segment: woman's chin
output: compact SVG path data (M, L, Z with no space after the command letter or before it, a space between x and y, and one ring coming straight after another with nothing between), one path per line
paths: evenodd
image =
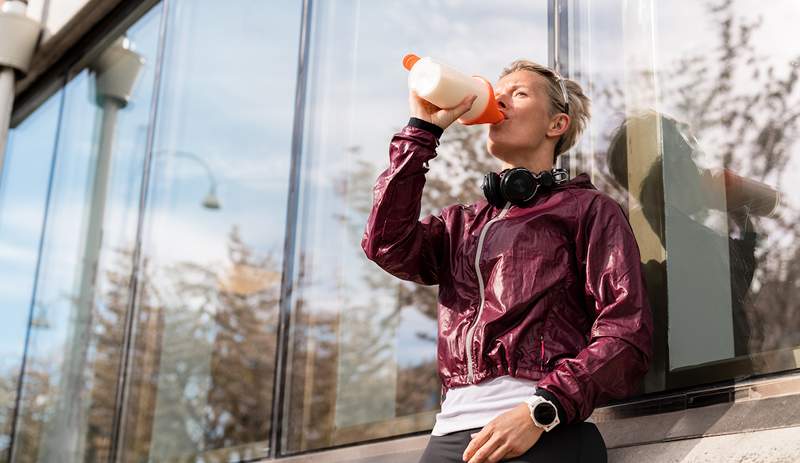
M506 152L502 144L499 143L490 139L489 139L487 143L487 151L495 158L499 160L504 162L506 161L505 157L502 153Z
M508 150L508 144L503 142L499 137L493 137L490 132L487 142L487 149L490 153L496 157L500 157L500 153L502 153Z

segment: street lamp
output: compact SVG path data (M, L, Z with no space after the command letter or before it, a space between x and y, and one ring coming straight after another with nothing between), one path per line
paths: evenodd
M194 160L200 164L205 170L207 174L209 182L209 190L201 203L204 208L211 210L217 210L222 207L216 192L218 183L208 163L199 156L189 151L183 150L177 150L159 149L154 152L154 155L165 154L171 154L177 157L182 157Z

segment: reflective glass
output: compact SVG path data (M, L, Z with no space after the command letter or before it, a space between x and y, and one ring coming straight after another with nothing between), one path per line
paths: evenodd
M6 452L10 446L13 410L16 403L18 382L28 324L36 265L42 229L46 198L56 140L58 117L63 92L57 92L20 124L9 132L9 139L0 178L0 299L3 303L0 307L0 461L6 461ZM34 326L40 321L35 319Z
M110 449L125 315L128 309L133 253L150 102L152 92L160 10L155 8L127 30L125 39L116 40L93 56L90 65L67 84L55 161L33 309L33 317L14 450L14 462L82 462L107 460Z
M657 357L647 381L648 391L797 368L800 325L794 311L800 269L797 257L800 252L797 224L800 190L796 189L800 152L797 105L800 93L796 84L800 70L800 53L790 40L800 16L800 8L795 1L762 2L742 0L711 3L686 1L674 2L571 2L573 75L588 87L595 101L592 127L581 146L575 168L590 171L596 183L626 204L641 249L657 326Z
M123 434L123 461L232 461L265 456L268 450L285 227L301 7L302 2L177 0L170 2L148 194L136 306L135 344L130 356Z
M286 452L295 452L431 429L440 405L440 387L436 362L437 289L405 283L388 275L366 259L359 243L370 207L374 180L388 165L388 143L409 119L407 73L400 63L406 52L437 58L461 70L495 81L504 66L521 57L547 64L547 2L447 2L413 1L376 2L356 1L314 2L302 161L296 247L292 280L292 328L286 389L288 414L283 425ZM480 181L486 170L496 169L485 150L485 128L454 125L443 137L439 157L430 163L422 212L423 216L455 202L469 202L478 198Z

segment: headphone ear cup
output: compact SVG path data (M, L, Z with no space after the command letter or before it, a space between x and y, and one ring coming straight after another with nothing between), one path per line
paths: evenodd
M555 178L553 174L549 171L544 171L546 172L542 172L538 180L540 185L545 188L548 189L552 188L555 184Z
M489 172L484 177L482 187L483 192L489 204L497 208L503 208L505 204L505 199L503 198L500 186L501 180L500 176L494 172Z

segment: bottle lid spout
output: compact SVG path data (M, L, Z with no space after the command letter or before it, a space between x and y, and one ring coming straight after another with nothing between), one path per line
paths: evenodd
M416 62L420 60L420 57L412 53L411 53L404 55L402 62L405 69L410 71Z

